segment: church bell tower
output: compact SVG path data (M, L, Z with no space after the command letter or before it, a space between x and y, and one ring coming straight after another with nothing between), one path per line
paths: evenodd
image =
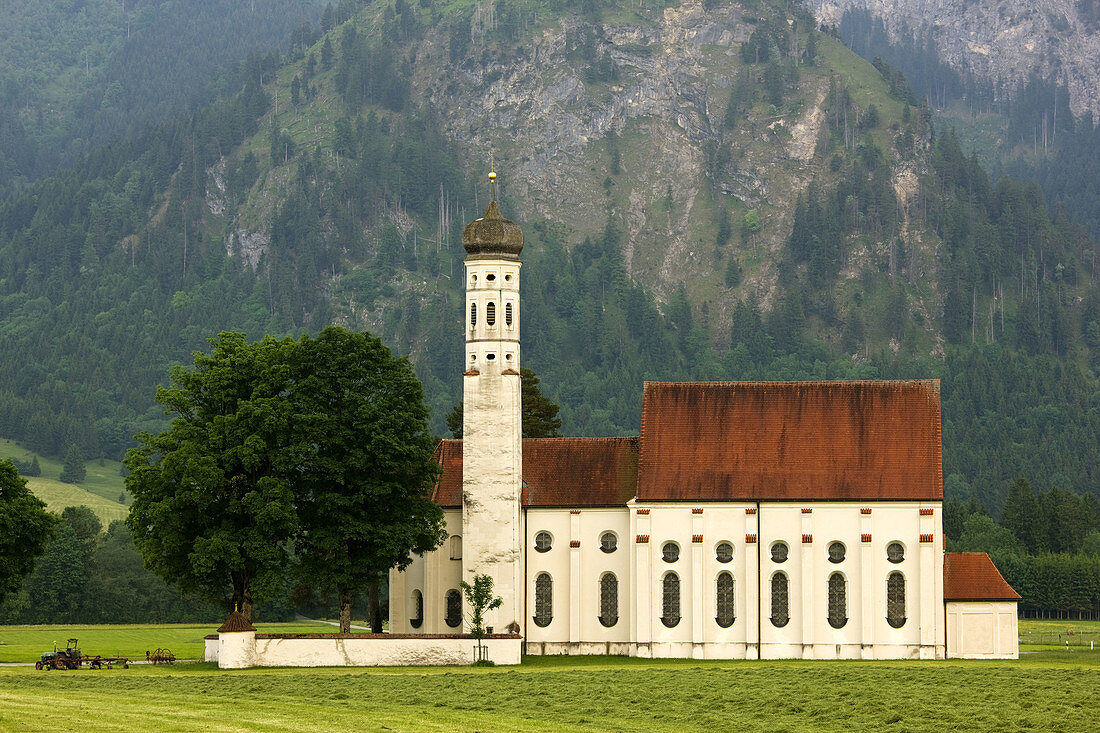
M493 577L495 594L504 599L501 608L489 612L484 624L503 634L512 621L524 627L523 537L521 504L522 464L520 361L519 256L525 241L520 226L502 216L496 198L495 172L489 174L493 195L484 216L466 225L462 238L465 251L465 369L463 379L463 580L472 583L474 576L484 574Z

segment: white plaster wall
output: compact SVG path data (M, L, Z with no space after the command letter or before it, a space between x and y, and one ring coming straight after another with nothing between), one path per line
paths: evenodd
M594 509L531 509L526 512L527 614L525 621L525 639L536 644L530 647L538 654L543 648L540 643L582 642L604 650L591 653L607 653L607 644L627 642L630 638L631 591L630 554L631 537L629 517L625 508L598 508ZM605 627L600 621L600 578L607 572L613 572L618 580L618 621L613 627ZM543 572L549 573L553 583L553 618L547 627L539 627L534 622L536 577ZM607 531L615 532L618 539L617 550L605 554L600 548L600 536ZM553 536L553 547L545 553L535 551L535 536L543 530ZM580 547L570 547L572 542L578 542Z
M204 662L218 662L220 646L220 637L217 635L210 635L204 638Z
M218 667L225 669L235 669L256 666L256 632L228 632L219 634Z
M373 635L358 637L344 635L315 638L281 638L277 635L248 634L222 634L219 666L223 668L267 667L374 666L466 665L473 663L475 641L471 638L443 637L404 638ZM497 664L510 665L520 664L522 641L518 638L490 638L482 641L488 649L488 658ZM226 646L227 636L251 636L243 646L232 639ZM241 653L243 648L251 648L251 653Z
M600 644L629 642L632 583L629 558L629 550L634 538L629 535L629 516L625 508L583 509L577 516L579 531L574 539L579 539L581 547L570 551L580 553L580 575L571 584L571 591L579 593L578 605L581 613L578 624L580 641ZM618 620L614 626L606 627L600 622L600 579L607 572L614 573L618 581ZM607 530L617 535L617 549L607 554L600 549L600 537Z
M526 573L524 582L527 612L522 626L529 653L628 653L640 656L681 656L701 658L756 658L758 633L763 658L943 658L946 629L942 597L943 549L939 503L898 502L858 503L816 502L812 503L770 503L754 504L696 503L630 505L624 509L530 509L525 514ZM599 624L598 577L607 570L615 571L620 583L620 621L610 630ZM906 624L895 630L886 622L886 577L897 570L906 578ZM736 621L724 630L716 622L716 578L725 569L735 576ZM789 575L789 623L781 629L771 625L770 577L778 569ZM847 623L839 630L828 624L828 577L834 572L842 572L847 582ZM681 578L681 621L669 630L661 622L664 572L675 570ZM543 629L533 624L535 577L545 571L553 578L553 620ZM619 534L619 550L609 555L599 551L599 535L608 529ZM778 565L770 560L770 545L779 539L789 544L789 560ZM545 529L555 538L548 553L534 552L534 536ZM682 550L676 563L664 563L661 550L665 541L676 541ZM723 540L734 547L734 559L726 565L716 561L714 549ZM837 565L829 561L827 548L833 540L845 544L845 559ZM902 563L889 563L885 547L896 540L906 549ZM439 609L436 625L423 631L450 631L442 625L444 582L435 586ZM932 534L933 542L920 542L920 534ZM757 543L746 542L746 534L758 534ZM637 535L649 535L649 543L637 543ZM570 539L580 542L580 548L570 548Z
M569 642L570 604L569 589L570 567L570 515L568 509L553 509L547 510L531 509L526 512L526 562L525 585L527 611L521 625L526 640L538 642ZM543 572L549 573L552 581L552 618L549 625L540 628L533 620L536 610L535 589L536 577ZM552 535L551 549L545 552L535 551L535 535L544 531Z
M402 572L391 571L390 576L390 631L395 634L408 633L438 634L457 633L461 629L448 627L445 622L446 609L445 596L449 589L460 589L462 560L451 559L451 536L461 536L462 528L461 512L456 509L447 509L443 515L449 538L437 550L414 557L408 568ZM412 628L410 621L412 592L420 589L424 598L424 622L420 628ZM463 553L465 553L465 538L463 538Z
M673 643L690 644L692 640L692 629L695 607L692 589L696 579L693 575L691 558L692 538L692 517L689 507L677 505L650 505L650 542L638 546L639 552L647 552L649 556L649 572L647 578L638 578L637 582L648 584L651 603L648 621L650 629L650 638L654 645L654 656L663 655ZM680 622L670 629L662 622L664 578L671 572L678 573L680 580ZM663 561L663 546L669 542L674 542L680 546L679 558L671 563ZM686 656L691 657L689 645Z
M1017 607L1016 601L947 601L946 605L947 641L948 657L977 659L984 658L1015 659L1019 657Z

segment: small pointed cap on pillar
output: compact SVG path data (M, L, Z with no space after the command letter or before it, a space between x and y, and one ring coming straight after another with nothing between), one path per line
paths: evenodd
M517 224L503 217L494 195L483 217L468 223L463 232L462 241L467 254L518 260L524 244L523 232ZM495 182L496 174L490 172L490 180Z
M247 620L243 614L238 611L234 610L217 630L218 633L247 632L255 632L256 628Z

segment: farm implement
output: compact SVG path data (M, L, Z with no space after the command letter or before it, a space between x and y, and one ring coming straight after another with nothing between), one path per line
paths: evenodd
M92 669L112 668L116 663L127 669L131 660L124 657L109 657L84 655L77 645L78 639L72 638L67 641L66 649L60 651L55 647L52 652L43 653L40 660L35 663L36 669L59 670L68 670L79 669L82 665L86 664Z

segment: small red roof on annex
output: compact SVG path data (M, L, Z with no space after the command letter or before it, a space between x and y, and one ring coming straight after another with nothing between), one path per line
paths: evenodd
M623 506L635 496L637 484L638 456L638 437L620 438L523 438L523 504L528 507L580 507ZM444 470L433 494L434 501L442 507L460 507L462 500L462 441L458 439L442 440L437 448L436 459Z
M963 553L944 553L944 599L948 601L1019 601L1021 597L1004 579L987 554L983 552L967 552Z
M939 380L910 381L807 382L646 383L644 387L639 469L638 501L942 500L942 481Z

